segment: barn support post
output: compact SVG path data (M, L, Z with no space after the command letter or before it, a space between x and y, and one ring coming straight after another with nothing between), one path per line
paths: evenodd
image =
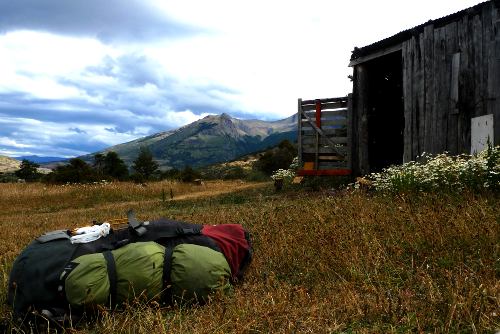
M368 138L369 140L368 127L368 75L365 63L361 63L354 66L353 105L353 143L355 155L353 158L353 170L356 175L364 175L369 173Z

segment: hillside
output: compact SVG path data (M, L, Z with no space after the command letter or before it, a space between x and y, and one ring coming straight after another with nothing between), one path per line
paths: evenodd
M0 173L9 173L14 172L19 169L21 162L15 159L5 156L0 156Z
M270 122L258 120L242 120L234 118L226 114L220 115L211 115L178 129L159 133L129 142L110 147L99 153L105 153L109 151L115 151L130 166L142 146L149 148L162 169L172 168L182 168L187 165L198 167L204 166L220 162L229 161L246 154L264 149L277 144L283 139L296 140L296 115L282 120ZM92 160L93 154L81 157L88 161Z
M15 159L10 157L4 156L0 156L0 173L13 173L19 169L21 164L21 161ZM40 167L37 169L39 173L46 174L50 173L52 169Z

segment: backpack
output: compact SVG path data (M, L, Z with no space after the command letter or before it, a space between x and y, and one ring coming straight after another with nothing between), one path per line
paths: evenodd
M12 306L15 319L21 321L31 314L40 314L47 318L60 322L78 317L90 306L101 305L113 308L143 293L148 300L156 299L165 304L171 304L183 301L204 303L214 291L231 291L231 285L242 279L246 269L251 262L253 250L249 233L240 224L205 225L195 224L161 218L153 221L140 222L135 219L133 212L128 212L128 227L112 229L108 235L87 243L71 243L71 231L63 230L49 232L32 241L15 260L9 277L7 303Z

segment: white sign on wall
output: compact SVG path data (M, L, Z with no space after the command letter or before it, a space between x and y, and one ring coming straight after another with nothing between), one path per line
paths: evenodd
M471 119L471 154L475 154L482 151L488 147L488 141L492 146L494 142L494 137L493 114L477 117Z

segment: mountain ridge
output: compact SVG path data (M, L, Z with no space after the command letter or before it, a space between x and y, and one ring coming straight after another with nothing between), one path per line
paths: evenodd
M174 130L160 132L128 142L112 146L98 152L80 157L87 161L92 161L94 154L100 153L105 154L110 151L114 151L124 160L127 165L131 166L141 147L145 147L150 150L161 169L181 168L185 166L200 167L212 164L231 160L243 155L273 146L285 139L295 141L297 136L296 130L297 118L296 114L278 121L244 120L234 118L224 113L220 115L210 115Z

